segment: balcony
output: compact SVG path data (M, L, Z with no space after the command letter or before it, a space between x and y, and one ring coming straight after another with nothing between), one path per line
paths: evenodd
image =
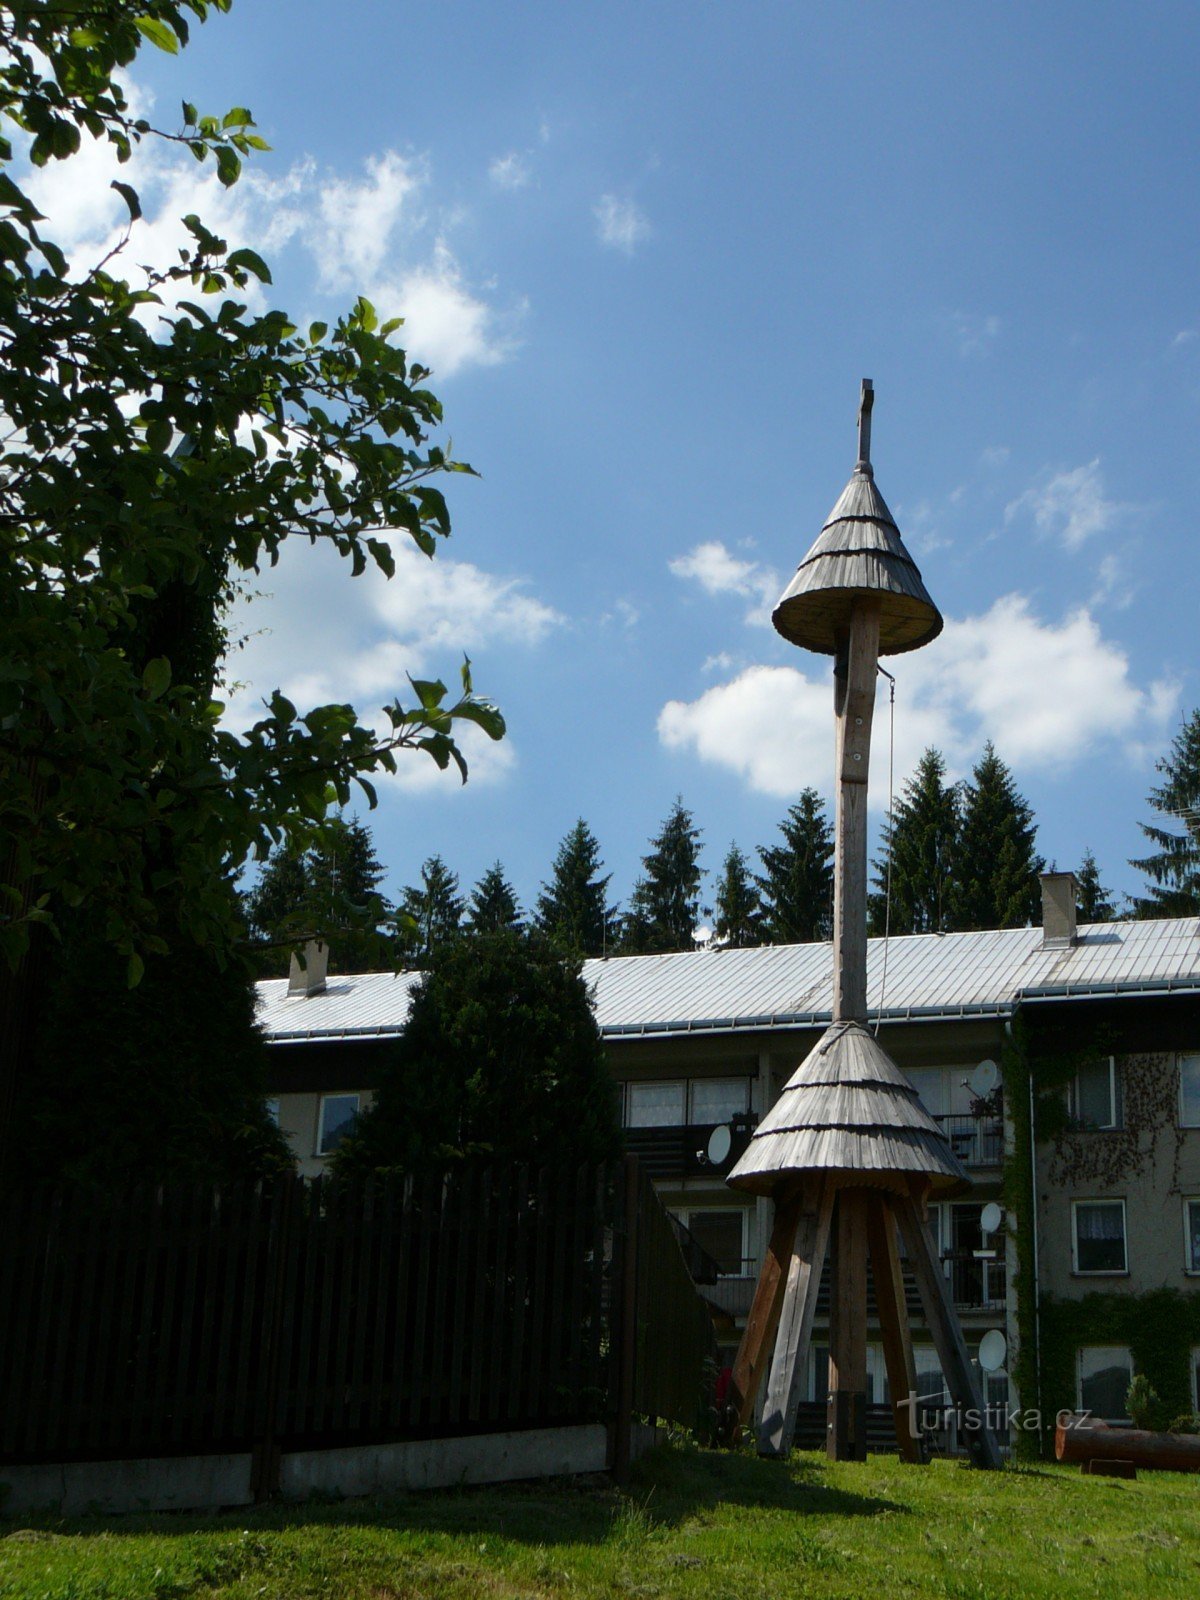
M967 1169L999 1169L1003 1166L1004 1148L1004 1132L1002 1119L992 1116L976 1117L969 1114L936 1115L935 1117L955 1154Z
M942 1261L956 1309L965 1313L1003 1313L1006 1303L1006 1269L1003 1255L991 1260L981 1259L969 1251L943 1251ZM701 1279L703 1297L733 1317L743 1317L748 1314L757 1282L756 1262L745 1260L740 1274ZM915 1278L905 1266L904 1279L906 1309L913 1324L923 1324L923 1309ZM827 1319L830 1311L831 1269L827 1259L819 1287L816 1314L818 1318ZM868 1318L876 1320L877 1312L873 1280L868 1276Z
M731 1121L732 1142L728 1157L717 1165L708 1160L707 1151L710 1138L716 1127L725 1124L708 1124L652 1127L627 1127L624 1131L627 1152L638 1157L640 1165L655 1183L696 1176L725 1177L747 1146L750 1136L750 1118L743 1116Z
M942 1254L943 1267L950 1282L952 1297L957 1308L964 1311L1002 1312L1006 1304L1006 1265L1002 1252L991 1260L972 1251L949 1251Z

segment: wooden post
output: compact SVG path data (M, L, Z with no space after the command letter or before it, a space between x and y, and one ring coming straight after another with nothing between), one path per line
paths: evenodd
M776 1201L774 1224L734 1366L726 1403L733 1422L727 1438L731 1447L738 1444L741 1431L749 1421L763 1374L775 1342L804 1195L800 1185L796 1184Z
M868 598L854 600L848 636L835 661L836 768L838 780L835 827L835 891L833 945L833 1021L866 1020L867 900L867 797L871 728L874 707L880 633L880 601Z
M895 1207L910 1262L914 1270L928 1323L952 1399L962 1415L963 1433L973 1464L984 1469L999 1469L1002 1463L997 1442L987 1425L981 1389L969 1358L957 1316L927 1222L922 1217L914 1199L897 1199Z
M278 1179L274 1186L275 1229L268 1236L273 1253L268 1259L267 1272L268 1285L264 1305L261 1359L264 1381L251 1460L251 1489L256 1505L266 1501L279 1491L280 1451L278 1439L281 1379L282 1341L286 1303L285 1289L288 1260L293 1238L293 1215L300 1199L300 1180L289 1176Z
M902 1459L916 1463L925 1460L924 1442L917 1427L916 1410L916 1373L896 1231L896 1221L887 1197L880 1192L868 1195L867 1225L871 1265L898 1445Z
M819 1288L828 1246L835 1191L831 1183L818 1180L808 1188L792 1254L768 1384L767 1397L759 1433L758 1448L759 1455L786 1456L791 1448Z
M867 1244L867 1195L863 1189L843 1188L838 1193L830 1325L829 1383L826 1448L831 1460L866 1460L867 1317L866 1296Z
M619 1483L628 1477L631 1458L631 1439L636 1367L637 1331L637 1296L639 1192L640 1185L638 1159L633 1155L625 1155L622 1166L624 1208L624 1235L621 1266L620 1293L620 1336L617 1396L613 1453L613 1475Z

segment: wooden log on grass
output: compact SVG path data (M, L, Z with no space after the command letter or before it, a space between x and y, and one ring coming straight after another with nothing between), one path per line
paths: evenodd
M1200 1436L1110 1427L1093 1422L1079 1413L1060 1413L1055 1433L1055 1452L1057 1460L1065 1462L1131 1460L1136 1466L1149 1470L1200 1472Z

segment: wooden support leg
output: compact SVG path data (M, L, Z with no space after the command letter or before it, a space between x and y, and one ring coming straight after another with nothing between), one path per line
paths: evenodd
M872 1279L874 1283L887 1374L900 1457L909 1462L923 1462L927 1456L916 1418L916 1374L896 1231L897 1224L888 1199L883 1193L868 1195L867 1225Z
M778 1327L787 1284L789 1268L804 1198L802 1187L798 1183L776 1201L773 1229L734 1366L727 1398L727 1409L732 1422L727 1435L730 1446L738 1445L742 1430L750 1419L762 1377L770 1358Z
M827 1251L833 1210L834 1189L825 1182L806 1197L806 1207L801 1216L789 1269L779 1328L769 1375L767 1397L758 1439L759 1455L786 1456L791 1449L820 1281Z
M964 1437L973 1463L983 1469L1000 1469L1001 1461L998 1444L986 1421L982 1393L968 1355L960 1325L929 1228L912 1199L896 1200L895 1207L908 1255L915 1272L927 1320L952 1399L960 1412Z
M839 1191L836 1212L836 1243L833 1261L833 1289L831 1303L827 1452L832 1460L866 1460L867 1304L867 1196L865 1190L848 1188Z

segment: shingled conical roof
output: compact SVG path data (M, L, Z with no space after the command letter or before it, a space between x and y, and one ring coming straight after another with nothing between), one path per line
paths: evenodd
M749 1145L726 1179L731 1185L762 1194L772 1194L781 1177L815 1173L836 1174L859 1183L886 1183L893 1178L926 1177L939 1197L960 1193L970 1186L968 1177L937 1124L921 1103L917 1091L866 1027L857 1022L837 1022L828 1029L789 1080L779 1098L755 1130Z
M835 654L848 629L851 606L856 600L870 596L881 601L880 654L891 655L918 648L936 637L943 625L941 614L926 590L919 571L902 540L897 524L875 482L869 458L869 422L874 390L865 379L860 416L860 457L850 480L772 614L776 630L791 642L820 653Z

